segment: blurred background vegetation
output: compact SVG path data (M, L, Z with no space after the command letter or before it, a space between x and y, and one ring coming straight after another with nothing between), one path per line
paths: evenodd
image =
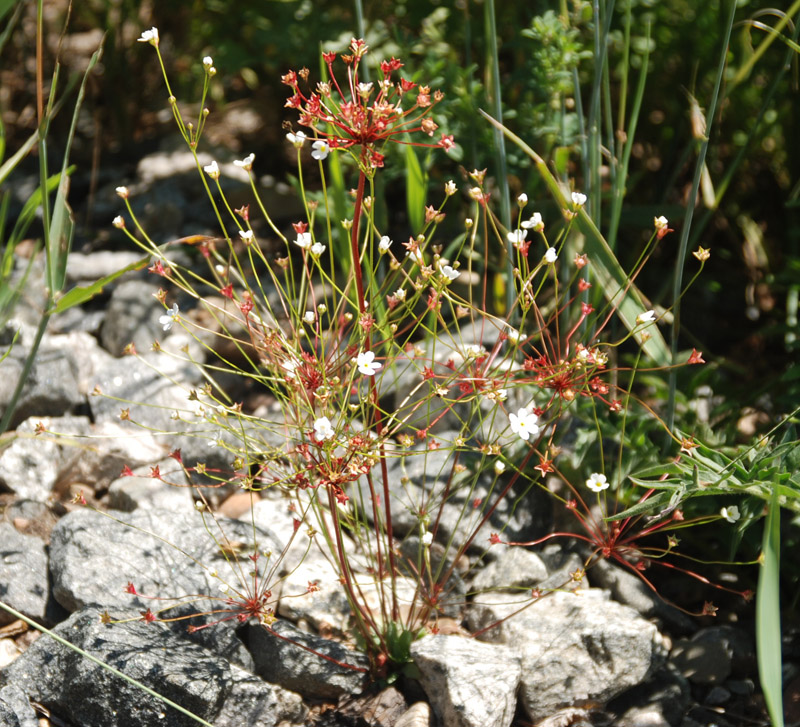
M67 0L45 2L46 68L58 57L67 73L81 73L106 32L103 61L91 78L71 161L87 173L73 177L72 207L89 202L77 240L87 249L97 244L91 195L106 175L129 179L138 160L174 132L159 71L145 45L134 42L144 28L157 26L174 92L182 103L200 98L202 56L213 55L216 68L208 142L242 153L255 152L261 168L281 180L291 174L293 153L284 142L285 124L292 120L280 74L306 66L319 75L319 49L343 50L353 35L365 35L375 61L395 55L405 62L404 74L446 92L436 121L460 143L454 155L423 154L421 159L434 201L448 177L464 183L466 170L487 167L496 176L493 132L477 110L495 108L487 3L471 1L375 0L365 4L360 19L353 2L210 0L85 0L70 7ZM798 123L797 55L777 41L744 74L740 71L766 36L753 22L774 26L781 16L769 14L770 2L739 2L720 106L711 133L703 191L697 207L690 249L711 248L712 259L684 301L685 343L703 350L713 366L692 372L696 385L713 383L713 419L749 436L800 404L800 371L793 366L797 349L797 302L800 286L799 147L790 142ZM621 94L631 98L644 51L650 52L648 76L637 126L619 231L612 243L623 265L633 264L655 216L663 213L677 227L688 197L699 140L698 118L710 98L720 50L726 2L625 0L614 4L607 44L610 74L602 95L618 127ZM583 189L579 128L594 78L594 29L590 2L554 1L495 5L500 91L504 122L563 175ZM0 58L0 107L9 151L18 147L35 128L35 3L9 3L2 25L8 33ZM524 191L547 218L546 193L528 158L511 144L505 152L511 198ZM656 303L667 303L677 234L663 244L641 285ZM391 194L405 167L401 159L387 165L384 194ZM58 124L70 121L65 114L53 122L51 153L58 154ZM402 210L392 224L399 239L405 234ZM630 45L624 40L626 12L631 16ZM606 13L612 9L607 0L598 6Z
M683 0L598 2L602 17L611 19L606 44L609 73L602 80L596 72L593 4L574 0L513 4L470 1L375 0L364 4L362 17L353 1L161 0L157 3L134 0L55 0L45 3L45 69L60 61L66 76L81 74L106 33L103 61L91 76L70 160L80 171L72 176L71 204L80 211L76 245L87 251L108 243L92 213L93 195L104 181L132 179L138 161L174 133L160 71L146 45L135 42L143 29L156 25L175 96L189 107L202 91L202 56L212 55L218 72L213 82L209 128L203 143L243 154L255 151L260 169L281 180L293 174L293 152L284 141L286 125L295 121L279 77L289 69L306 67L319 76L319 50L344 50L352 36L365 35L374 63L393 55L405 61L404 75L446 92L435 120L459 142L454 154L420 153L431 201L439 202L443 183L451 177L466 187L466 170L486 168L497 178L495 135L478 110L496 111L491 28L495 25L498 43L496 68L504 123L542 156L561 177L588 191L580 147L593 84L600 78L607 148L623 143L636 82L646 51L649 61L618 232L608 238L626 270L633 265L657 215L666 214L677 233L667 238L639 283L655 304L668 305L676 246L702 132L700 120L713 90L728 3ZM719 440L748 439L800 404L800 367L793 366L797 355L797 305L800 288L799 148L790 142L798 121L797 54L777 41L748 69L744 68L768 34L758 23L773 26L783 17L766 2L739 2L719 107L714 121L689 249L710 248L712 259L683 302L684 345L701 349L711 365L686 369L679 391L705 393L708 423L724 430ZM0 111L8 150L17 149L36 128L35 3L5 2L0 67ZM528 156L508 144L505 157L510 198L524 191L548 221L557 215ZM389 159L380 191L388 198L405 200L403 158ZM70 118L66 113L52 121L50 153L57 157ZM413 231L402 203L388 224L396 240ZM609 171L605 155L599 168L604 209L611 204ZM467 206L460 213L449 211L452 235L458 234ZM603 232L606 214L594 211ZM502 185L495 184L496 201L502 197ZM630 40L625 39L628 12Z

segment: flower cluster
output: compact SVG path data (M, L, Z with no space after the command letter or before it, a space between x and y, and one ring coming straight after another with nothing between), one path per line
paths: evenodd
M300 80L307 80L308 71L289 71L281 80L294 91L285 105L300 110L299 124L313 130L318 137L314 144L313 157L320 160L326 157L330 149L346 149L357 145L361 147L361 158L369 168L378 168L384 165L384 156L381 150L385 142L411 143L400 139L405 135L420 131L432 138L439 127L431 117L432 108L443 98L443 94L402 78L393 80L391 75L403 67L403 63L395 58L380 63L381 79L376 83L361 82L359 75L359 66L368 49L363 40L353 39L350 46L351 53L340 56L347 68L347 82L343 86L338 82L332 65L338 56L332 52L324 53L323 58L328 68L329 81L318 83L315 90L304 94L300 87ZM452 136L442 134L438 143L415 145L440 147L447 150L455 146ZM288 136L295 145L302 145L306 135L299 131ZM403 109L404 100L413 93L415 97L409 108Z

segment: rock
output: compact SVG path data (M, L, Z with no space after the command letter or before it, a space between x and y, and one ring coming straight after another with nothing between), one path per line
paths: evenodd
M0 688L0 704L4 704L12 710L17 720L18 727L39 727L40 723L36 713L25 693L19 687L12 685L8 685ZM10 721L7 727L11 727L14 723ZM5 721L0 723L6 725Z
M69 457L75 455L75 447L89 431L89 419L82 417L34 418L21 422L16 431L16 437L9 446L0 453L0 485L17 494L20 498L45 502L52 497L54 488ZM40 424L44 426L46 432L36 435L36 430ZM78 435L73 437L60 435Z
M164 459L152 466L147 465L133 470L133 476L121 477L113 481L109 487L108 496L109 507L124 512L132 512L138 508L190 513L195 509L191 488L186 485L186 480L183 470L174 459ZM152 477L153 467L158 467L160 475L158 478Z
M350 720L356 724L367 724L371 727L395 727L407 710L407 703L402 693L394 687L388 687L375 694L367 693L350 698L345 697L340 699L337 711L337 717L346 720Z
M244 577L239 553L228 555L219 547L241 548L241 558L252 552L253 527L238 521L212 520L206 515L207 529L199 512L187 514L138 510L130 514L114 512L109 517L93 511L80 509L62 518L52 532L50 550L52 588L55 599L70 612L92 605L110 610L123 609L172 606L167 616L193 616L190 620L177 622L174 627L184 635L188 624L199 626L227 617L234 621L195 631L190 637L245 668L253 666L249 654L236 636L236 608L226 612L221 588L238 589L248 595L252 589L252 579ZM257 529L258 551L280 552L277 541L268 533ZM173 598L175 602L157 603L126 592L127 582L133 583L137 592L147 597ZM222 613L209 614L213 608L223 608Z
M440 517L437 511L427 513L432 524L438 517L437 541L444 544L452 538L457 547L471 537L470 553L487 551L490 532L501 532L510 540L521 542L533 540L545 534L551 522L552 505L547 495L520 478L499 503L478 533L474 532L480 521L482 512L487 511L508 484L512 475L506 471L496 479L492 471L475 474L472 470L478 463L463 455L459 463L467 465L467 469L454 474L446 501L442 505ZM433 451L414 449L402 457L393 457L388 461L393 529L396 537L419 533L422 521L419 513L429 508L431 498L438 503L443 495L452 467L453 453L444 448ZM364 503L370 503L371 497L365 478L357 482ZM457 431L437 434L436 441L453 442L458 436ZM381 508L385 510L384 493L380 490ZM366 515L371 518L371 509L367 508Z
M427 702L417 702L410 707L395 723L394 727L432 727L432 716L430 707Z
M127 623L102 624L100 609L90 608L78 612L54 629L56 634L206 720L213 722L217 714L226 711L225 701L235 694L235 677L229 664L222 658L178 635L162 624L147 624L140 620ZM35 642L20 658L0 673L0 682L18 686L29 696L75 724L111 727L151 727L155 725L174 727L196 725L195 721L63 645L44 637Z
M520 658L511 648L479 642L457 636L430 635L414 642L411 647L411 657L421 673L420 681L441 723L454 727L509 727L514 716L516 707L516 695L521 673Z
M132 250L126 251L96 250L89 254L85 254L78 252L70 252L67 257L66 278L68 282L83 285L99 280L116 272L144 258L144 253Z
M121 356L127 344L133 343L138 351L142 353L150 350L153 341L164 337L162 327L159 323L159 318L164 312L164 307L154 296L159 290L159 284L135 278L118 283L114 289L106 309L106 314L101 330L101 341L104 348L114 356Z
M48 595L48 563L44 544L38 537L20 534L10 523L0 522L0 600L35 621L45 624ZM0 611L0 624L8 623L15 618L4 611Z
M296 725L306 724L307 710L299 695L268 683L247 671L236 666L230 665L233 683L220 711L213 721L214 727L288 727L287 722Z
M600 558L594 562L591 568L587 573L593 586L609 590L613 599L637 610L642 616L659 618L664 622L684 631L692 631L693 623L689 617L665 602L635 574L608 560Z
M497 624L482 635L481 639L513 645L522 655L521 701L530 718L536 722L560 708L579 704L584 700L603 703L647 679L664 662L665 652L663 640L654 625L644 620L632 609L609 600L608 593L597 589L582 589L576 593L556 591L544 596L523 611L519 595L486 593L470 615L470 626L475 631Z
M670 661L680 672L686 678L694 684L705 685L722 684L731 673L731 650L724 642L717 640L698 641L694 639L681 639L676 641L670 655Z
M537 585L540 591L545 592L550 589L569 590L574 591L581 587L581 582L574 579L571 575L583 569L584 562L577 553L573 552L560 543L549 543L542 549L536 552L547 568L548 576Z
M64 351L48 347L44 339L38 350L33 364L27 376L10 423L10 428L15 428L22 422L31 417L61 416L70 412L85 402L85 398L80 392L71 359ZM4 415L23 370L30 348L18 342L11 350L9 355L2 363L3 374L0 378L0 416Z
M277 621L271 628L274 634L263 627L251 624L247 629L246 639L256 666L256 673L267 681L310 698L318 699L335 698L345 694L355 694L363 690L369 664L365 655L346 648L340 643L305 633L286 621Z
M21 653L14 640L10 638L2 638L0 641L0 670L14 661ZM6 615L5 611L2 615Z
M649 726L678 727L690 703L691 691L689 682L668 662L647 681L632 688L607 704L607 710L620 716L617 724L621 727L644 727Z
M6 727L21 727L17 716L13 709L0 698L0 722Z
M471 590L480 592L498 589L530 589L546 579L548 575L548 570L544 562L536 553L521 547L507 547L497 558L477 573L472 582Z

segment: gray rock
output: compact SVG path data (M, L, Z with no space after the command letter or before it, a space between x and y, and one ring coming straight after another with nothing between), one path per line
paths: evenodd
M13 709L0 698L0 723L6 727L21 727L17 716Z
M632 609L609 600L607 592L596 589L582 589L577 593L555 591L520 611L525 604L518 596L489 593L483 595L470 620L473 631L496 624L482 635L482 639L513 645L522 655L521 701L531 719L535 721L543 718L560 708L577 704L584 700L605 702L647 679L664 662L665 650L663 639L652 624L644 620Z
M233 682L222 708L213 721L215 727L275 727L289 727L288 722L294 725L306 724L307 710L299 695L266 682L249 672L234 665L230 665Z
M17 720L18 727L39 727L39 720L36 713L24 691L18 687L13 685L8 685L0 688L0 704L4 704L12 710ZM14 724L12 720L8 727ZM6 725L5 721L0 724Z
M723 625L701 629L689 639L681 639L676 642L670 654L670 661L691 683L711 686L721 684L730 676L746 674L754 666L755 652L752 638L745 632L731 626Z
M114 356L121 356L126 346L132 342L140 353L150 350L153 341L163 337L163 330L157 321L164 311L163 305L154 297L160 286L154 282L138 279L130 279L119 283L115 288L106 309L106 314L101 330L101 341L104 348Z
M194 616L174 625L183 634L189 624L200 626L228 617L230 622L195 631L190 637L245 668L252 666L249 655L237 637L234 628L238 623L235 610L211 615L208 611L227 607L221 588L236 589L248 594L253 580L242 575L247 568L234 556L226 556L219 545L229 544L241 546L243 559L252 551L253 528L242 522L220 519L217 524L206 515L207 531L200 513L186 514L138 510L131 514L111 513L112 518L89 510L76 510L61 519L51 534L50 565L54 598L70 612L92 605L109 609L140 609L173 607L165 616ZM258 550L280 551L275 539L268 533L257 529ZM126 593L127 582L133 583L137 591L147 597L159 597L169 600L157 602Z
M683 631L692 630L693 624L690 618L665 602L634 573L604 559L599 558L588 571L589 578L593 586L609 590L613 599L637 610L642 616L659 618L663 621Z
M537 585L540 591L545 592L552 589L567 590L574 591L581 587L582 582L574 579L571 575L583 569L584 562L577 553L567 549L561 544L553 542L548 544L537 553L544 563L549 575Z
M102 624L100 610L91 608L78 612L54 629L56 634L206 720L212 720L221 709L234 684L230 667L224 659L175 634L163 625L139 621L117 624ZM65 646L43 636L11 665L0 673L0 683L19 686L29 697L76 724L110 727L151 727L156 724L171 727L197 725L193 720Z
M66 276L68 282L84 285L110 275L144 258L144 252L124 251L97 250L89 254L85 254L77 252L70 252L67 259Z
M38 537L20 534L10 523L0 522L0 600L22 613L26 616L39 622L45 622L48 596L48 566L44 543ZM0 624L12 621L13 617L5 611L0 611Z
M509 727L514 716L516 705L516 694L520 679L521 669L519 655L508 647L478 642L457 636L431 635L414 642L411 647L411 655L421 674L421 683L441 723L454 727Z
M184 471L174 459L167 458L151 466L146 465L133 470L133 476L120 477L110 484L108 492L108 502L112 509L124 512L132 512L138 508L187 513L192 512L195 507L191 488L187 486ZM152 477L154 467L158 467L160 478Z
M507 547L497 558L477 573L472 582L471 590L480 592L497 589L530 589L545 580L548 576L548 570L543 560L535 553L520 547Z
M22 498L44 502L51 498L54 488L59 481L62 470L71 458L76 455L76 448L89 432L89 419L82 417L34 418L21 422L16 431L17 438L0 453L0 485ZM36 428L40 423L46 428L44 433L36 435Z
M261 626L249 625L247 631L247 643L256 665L256 673L269 682L311 698L328 698L335 699L342 695L359 693L363 689L369 664L365 655L348 649L340 643L305 633L286 621L277 621L271 628L274 633Z
M444 448L432 451L416 449L401 457L388 460L392 522L395 535L400 537L426 529L421 513L433 524L438 518L437 541L445 544L452 536L454 544L460 545L472 537L469 552L489 552L489 537L492 532L502 532L507 539L520 542L533 540L545 534L550 523L552 506L547 495L520 477L511 487L479 531L474 533L484 514L510 483L512 475L506 471L495 480L494 472L473 473L477 463L462 455L460 462L468 469L453 474L440 514L431 508L431 502L439 503L444 496L453 463L453 453ZM371 503L371 496L364 477L357 482L363 502ZM458 436L457 431L438 434L436 440L452 443ZM385 511L383 492L380 488L381 508ZM371 519L371 509L366 507L366 516Z
M622 727L635 727L651 725L678 727L690 703L691 691L689 683L674 667L667 663L646 682L634 687L615 699L606 706L609 712L621 715L617 723Z
M44 340L37 352L33 365L26 379L9 425L13 428L30 417L62 416L85 402L85 398L80 392L71 358L63 351L49 347ZM11 351L10 355L3 361L0 379L0 416L4 415L23 370L25 361L30 348L18 342Z
M430 707L427 702L420 701L412 705L395 723L394 727L432 727L432 716Z

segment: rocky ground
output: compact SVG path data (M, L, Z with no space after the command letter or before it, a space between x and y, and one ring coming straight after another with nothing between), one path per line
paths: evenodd
M251 623L228 623L188 633L185 623L144 623L139 616L153 603L125 590L130 581L140 594L164 596L217 593L220 583L208 570L228 563L207 530L208 513L199 512L191 489L166 485L163 475L177 470L170 452L179 447L185 464L227 462L227 450L208 446L215 433L201 422L177 436L159 436L120 420L120 410L134 400L130 417L156 430L173 431L171 412L189 408L188 392L202 383L197 369L169 356L195 344L181 329L165 335L157 321L164 309L152 296L158 286L140 273L131 273L113 286L99 303L54 317L12 423L16 433L0 449L0 488L2 495L0 601L217 726L347 725L487 727L517 725L614 725L633 727L766 724L757 684L750 609L731 610L712 620L692 620L660 601L631 574L604 562L590 570L578 589L563 587L585 559L567 542L529 550L495 548L453 591L483 593L448 613L451 628L418 640L411 649L420 677L383 688L363 679L366 660L347 639L347 601L323 555L314 549L298 564L289 558L276 607L275 634ZM16 619L0 612L0 724L14 726L128 727L195 724L189 718ZM134 201L158 240L202 230L203 222L183 202L174 175L183 162L174 152L162 152L142 160ZM294 532L287 500L272 491L255 499L236 491L215 493L214 512L230 540L252 541L254 528L260 549L282 552ZM22 335L0 368L0 412L5 407L34 336L37 265L12 323L0 335L0 356L18 328ZM136 252L73 253L68 266L69 283L81 285L138 259ZM512 516L519 534L542 533L552 524L545 506ZM564 588L505 621L519 599L508 587L522 590ZM113 180L99 195L110 219L120 211ZM157 337L166 351L135 357L122 355L128 342L145 352ZM425 472L405 472L413 486L425 487ZM503 622L474 640L469 635L498 620ZM323 659L284 639L289 638L331 658ZM306 594L309 581L319 584L319 592ZM799 669L789 660L787 682ZM94 511L74 501L82 495ZM199 229L186 230L187 218Z

